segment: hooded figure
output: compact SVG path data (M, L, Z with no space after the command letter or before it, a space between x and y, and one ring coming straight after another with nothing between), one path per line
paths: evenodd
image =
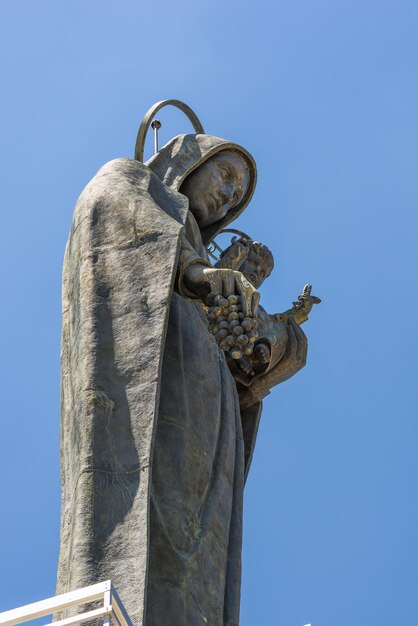
M250 462L260 410L259 401L241 415L237 388L223 354L208 329L205 314L183 278L192 264L211 267L204 244L242 212L252 196L257 176L253 159L242 147L209 135L182 135L169 142L146 165L131 159L116 159L102 167L78 199L64 260L63 292L61 447L62 513L57 594L111 578L135 626L236 626L239 620L242 508L245 466ZM248 182L240 200L221 220L200 228L189 209L189 200L179 189L189 175L210 158L225 150L235 150L246 163Z

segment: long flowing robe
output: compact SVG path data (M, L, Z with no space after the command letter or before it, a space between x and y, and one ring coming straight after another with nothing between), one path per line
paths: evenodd
M255 167L251 157L241 147L208 135L188 135L175 138L146 165L125 158L106 163L82 193L76 207L64 262L63 287L61 472L62 484L61 539L57 594L111 577L135 626L191 625L234 626L239 622L239 605L242 503L245 468L249 466L260 412L259 402L241 412L236 384L213 337L209 334L204 314L182 285L182 274L191 263L209 263L203 245L246 207L255 186ZM218 151L232 148L241 152L250 166L250 185L244 200L220 222L200 232L179 189L186 176Z

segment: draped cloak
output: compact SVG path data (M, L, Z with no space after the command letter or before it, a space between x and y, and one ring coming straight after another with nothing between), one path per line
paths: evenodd
M250 463L261 406L259 402L240 412L237 388L224 357L209 332L203 311L182 286L182 273L191 262L209 264L204 244L238 215L249 202L255 185L255 164L250 155L239 146L209 135L182 135L173 140L145 165L131 159L116 159L103 166L81 194L76 206L63 267L63 319L61 365L61 479L62 483L61 536L57 594L111 578L135 626L237 625L239 620L240 560L244 474ZM200 233L179 186L194 169L225 148L238 150L248 162L251 183L245 197L223 220Z

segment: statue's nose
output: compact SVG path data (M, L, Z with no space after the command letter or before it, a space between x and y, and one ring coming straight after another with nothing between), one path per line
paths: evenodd
M220 191L220 197L224 200L228 200L232 198L236 189L232 183L224 183L221 188Z

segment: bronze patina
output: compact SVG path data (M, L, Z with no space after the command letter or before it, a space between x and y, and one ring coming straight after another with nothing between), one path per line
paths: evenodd
M185 104L172 100L156 104L146 115L139 131L135 159L118 158L103 166L82 192L76 205L64 261L61 372L61 466L62 488L61 540L57 592L61 593L111 578L135 626L237 626L239 622L243 489L252 458L263 399L272 387L291 377L306 364L307 342L296 311L271 317L259 304L258 287L271 271L273 258L267 248L248 237L236 240L215 264L208 256L207 245L245 210L256 186L255 160L242 146L205 133L195 114ZM175 137L146 162L142 163L145 134L157 111L167 104L179 106L193 122L196 133ZM213 330L218 313L208 320L208 311L222 303L226 326ZM241 337L242 352L228 353L226 336ZM302 295L305 314L313 302L308 288ZM256 340L249 338L256 327Z

